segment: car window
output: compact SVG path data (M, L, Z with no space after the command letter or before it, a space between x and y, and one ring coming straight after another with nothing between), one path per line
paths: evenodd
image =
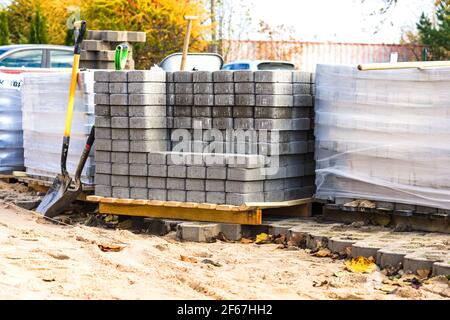
M8 51L4 49L0 49L0 55L1 55L6 52Z
M70 68L72 67L73 59L73 52L69 51L57 50L50 50L50 67L53 68Z
M18 67L37 68L41 68L42 64L43 50L34 49L32 50L24 50L12 53L0 61L0 66L9 67Z
M250 69L250 65L245 63L238 63L234 64L230 64L223 67L223 70L248 70Z
M295 66L293 64L285 63L269 62L265 62L267 63L260 63L258 66L258 70L294 70L295 68Z

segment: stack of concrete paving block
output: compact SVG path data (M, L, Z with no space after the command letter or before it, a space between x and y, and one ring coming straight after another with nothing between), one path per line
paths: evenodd
M127 176L130 189L129 196L123 185L117 186L113 182L111 194L115 197L126 197L142 199L145 194L144 188L148 188L148 199L170 201L206 202L210 203L239 205L248 202L274 202L311 197L314 191L314 138L311 125L312 109L312 74L299 72L247 71L219 71L215 72L181 72L167 73L163 86L166 90L165 101L166 128L170 130L170 143L166 150L160 145L150 149L143 147L141 151L150 153L140 159L142 176L147 175L147 184L131 170L131 159L129 168L118 164L116 158L110 160L112 177L119 171L125 186ZM147 123L138 128L130 120L129 127L131 144L138 138L130 134L137 129L154 129ZM154 86L141 93L149 94L146 99L153 100L159 93ZM128 105L133 105L130 83L130 73L128 73ZM131 184L132 176L140 181L140 185ZM129 114L120 116L133 117L130 106ZM114 131L114 115L110 125ZM143 168L146 162L148 166L147 171ZM239 140L241 132L245 139ZM111 94L111 106L118 102L113 103Z
M148 195L147 186L147 156L148 152L167 151L168 145L168 138L166 112L166 76L164 72L158 71L96 71L94 79L96 123L96 194L104 196L111 196L119 198L133 198L146 199Z
M149 154L148 159L149 166L148 175L148 185L150 189L149 198L156 200L181 201L200 203L230 204L239 205L246 202L264 202L264 170L265 160L263 156L251 155L218 154L182 152L160 152Z
M311 196L314 189L314 137L312 125L313 111L313 74L302 72L281 72L263 71L259 72L243 71L220 71L216 72L176 72L169 77L170 81L168 85L173 92L168 99L169 108L173 110L174 124L172 131L172 151L262 155L267 156L269 166L280 166L279 170L268 174L260 180L271 180L264 191L265 201L279 201L296 199ZM190 130L191 146L179 141L177 134L180 128ZM223 137L223 141L217 142L208 129L213 129ZM245 140L236 140L239 130L245 132ZM199 133L198 128L207 129L206 133Z
M83 41L82 46L80 65L81 68L95 69L115 69L115 64L114 62L116 46L122 43L127 43L129 46L129 55L125 69L132 70L134 69L134 65L132 45L134 43L146 42L146 34L143 32L119 31L112 31L108 30L104 31L100 30L90 30L88 32L87 39Z

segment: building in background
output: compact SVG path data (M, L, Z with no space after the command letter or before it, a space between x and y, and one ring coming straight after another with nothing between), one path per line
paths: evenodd
M272 60L284 60L293 62L298 70L314 72L317 64L352 64L369 63L390 62L392 53L398 53L398 62L423 60L423 47L419 46L392 44L374 44L352 43L314 42L280 41L260 41L242 40L238 41L228 40L222 41L223 53L226 62L241 59Z

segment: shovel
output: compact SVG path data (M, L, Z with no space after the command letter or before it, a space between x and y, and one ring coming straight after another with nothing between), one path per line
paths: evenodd
M74 187L72 187L72 180L67 171L66 165L69 147L75 96L76 90L79 62L80 60L81 46L86 30L86 21L77 21L74 26L75 40L74 55L72 69L72 73L69 97L67 111L65 128L62 147L61 160L61 173L56 178L38 207L36 211L47 217L53 217L59 214L73 202L82 191L82 186L80 178L81 172L88 157L90 149L94 141L94 127L91 131L76 171Z

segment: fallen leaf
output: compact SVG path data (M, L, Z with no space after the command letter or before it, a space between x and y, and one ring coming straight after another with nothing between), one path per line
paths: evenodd
M99 249L104 252L119 252L121 251L126 247L124 246L112 244L98 244Z
M320 257L331 257L333 255L331 251L329 249L323 248L321 250L320 248L318 252L317 250L317 252L313 254L313 256Z
M180 260L184 262L195 263L199 262L196 260L198 259L192 258L194 257L189 257L181 255L180 256Z
M271 242L271 238L268 234L264 233L260 233L262 234L257 235L254 243L257 244L262 244Z
M430 276L431 272L431 270L429 269L418 269L416 272L420 279L426 279Z
M245 244L249 244L253 243L253 240L245 238L241 238L240 243Z
M347 270L354 273L370 273L375 272L377 268L376 264L372 261L374 259L367 258L360 256L361 257L354 258L350 260L345 261L345 265Z
M223 266L219 263L209 259L205 259L201 261L203 262L201 263L208 264L212 265L216 267L221 267Z

